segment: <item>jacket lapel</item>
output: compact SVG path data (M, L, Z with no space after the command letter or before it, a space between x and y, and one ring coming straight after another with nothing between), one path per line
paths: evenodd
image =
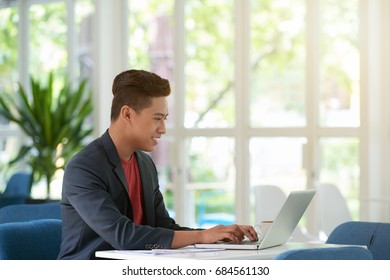
M125 189L128 194L127 182L126 184L126 179L121 163L120 159L114 144L111 138L108 133L108 130L102 135L101 140L102 138L102 143L106 152L108 160L109 160L112 165L113 171L120 181L122 185L123 189L124 187Z
M136 152L135 154L137 158L138 166L140 174L142 188L143 198L143 206L144 222L147 224L152 226L155 225L155 221L154 212L149 209L154 209L153 200L153 182L149 173L150 165L145 161L140 152ZM101 137L104 148L107 154L108 159L112 165L113 171L116 175L125 189L128 194L128 189L125 175L121 163L120 159L114 144L107 130ZM129 198L130 205L131 203Z

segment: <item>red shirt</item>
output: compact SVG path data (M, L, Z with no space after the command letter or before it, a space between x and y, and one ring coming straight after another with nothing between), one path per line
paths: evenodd
M133 222L137 224L142 224L143 219L142 196L142 190L140 176L136 156L132 155L129 161L125 161L121 159L122 166L125 174L128 187L128 191L133 210L133 216L134 220Z

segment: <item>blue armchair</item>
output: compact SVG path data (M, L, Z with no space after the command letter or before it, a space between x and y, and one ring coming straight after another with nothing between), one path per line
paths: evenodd
M4 192L0 194L0 208L8 205L25 203L26 199L29 197L31 188L32 180L32 174L29 172L17 172L12 175L8 181Z
M363 247L349 246L343 247L316 248L298 249L286 251L276 256L274 259L279 260L372 260L373 258L372 253L368 250Z
M4 223L13 222L18 222L35 220L42 219L56 219L61 220L61 210L59 202L50 202L52 203L28 204L24 204L10 205L0 208L0 224Z
M61 221L54 219L45 219L41 220L37 220L25 222L17 222L0 224L0 260L52 260L56 259L60 249L61 239Z
M330 244L364 245L372 252L373 258L375 260L390 260L390 223L371 222L361 221L349 221L341 224L334 229L330 234L326 242Z

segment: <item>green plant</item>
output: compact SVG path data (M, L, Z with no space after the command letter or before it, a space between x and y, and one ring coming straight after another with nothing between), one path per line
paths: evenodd
M19 127L27 136L27 141L21 148L14 159L8 163L12 165L20 161L27 160L33 174L34 182L40 181L43 176L46 182L47 194L48 198L50 194L50 184L57 170L63 169L66 164L73 154L83 147L85 138L92 133L92 129L86 126L85 121L92 111L92 106L91 93L87 88L87 81L83 79L74 89L70 82L65 79L64 84L58 91L54 80L53 73L50 73L46 85L30 76L31 94L28 94L24 87L19 82L19 87L16 95L4 94L0 94L0 114L10 121L16 123Z

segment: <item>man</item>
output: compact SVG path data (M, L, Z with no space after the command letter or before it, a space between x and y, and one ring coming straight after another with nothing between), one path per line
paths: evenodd
M110 126L106 132L73 157L67 166L64 175L61 204L62 212L62 241L59 259L93 259L97 250L130 249L177 248L196 243L210 243L222 240L240 241L246 236L251 240L257 240L257 235L252 226L218 226L204 230L198 230L182 227L169 217L159 188L157 170L151 159L144 151L149 152L154 150L161 136L166 133L165 121L168 115L167 102L166 98L170 93L169 82L155 74L140 70L127 70L116 76L113 83L113 95Z

